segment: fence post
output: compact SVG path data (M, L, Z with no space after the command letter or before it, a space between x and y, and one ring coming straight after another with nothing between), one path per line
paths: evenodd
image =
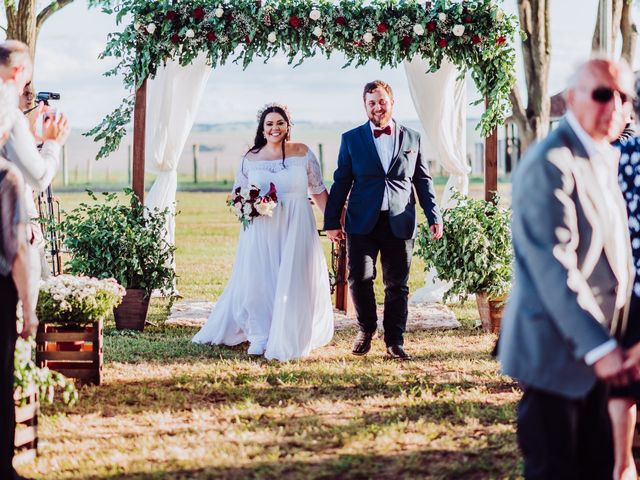
M127 169L127 184L131 186L132 166L132 147L129 143L128 148Z
M193 154L193 183L196 184L198 183L198 163L199 149L199 145L197 144L193 144L192 148Z
M218 158L216 155L214 158L214 180L217 181L218 179Z
M325 178L324 173L324 166L323 145L324 144L320 143L318 144L318 148L319 162L321 171L321 175L323 179Z
M62 166L63 186L68 186L69 180L68 170L67 159L67 146L65 143L62 148Z
M90 158L88 158L87 161L87 177L86 182L89 186L92 182L92 162Z

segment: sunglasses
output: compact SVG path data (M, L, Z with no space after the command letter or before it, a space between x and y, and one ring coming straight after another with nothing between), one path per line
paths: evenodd
M592 100L598 103L603 104L610 102L613 98L616 91L618 92L621 102L624 103L628 100L627 94L621 91L606 87L598 87L592 91L591 96Z

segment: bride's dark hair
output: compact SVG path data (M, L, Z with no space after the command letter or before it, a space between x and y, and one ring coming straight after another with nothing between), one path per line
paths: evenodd
M247 153L257 153L267 144L267 140L264 134L264 125L266 117L269 113L276 113L282 116L287 125L287 132L285 137L281 144L282 148L282 165L285 166L285 142L290 139L290 129L291 123L286 111L282 108L278 106L269 106L263 110L260 116L253 147L250 148Z

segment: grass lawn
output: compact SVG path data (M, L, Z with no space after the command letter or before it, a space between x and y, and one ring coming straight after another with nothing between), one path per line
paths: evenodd
M43 407L40 428L41 448L38 460L19 469L22 474L40 478L191 478L306 479L491 478L518 477L521 465L515 438L514 412L519 393L515 383L499 374L498 366L489 354L496 337L474 329L477 314L474 303L452 306L463 326L460 330L407 333L406 344L416 360L402 364L385 359L381 340L364 359L349 354L354 329L337 333L331 344L304 360L285 363L248 358L245 346L222 348L190 344L195 329L166 326L167 303L154 299L149 317L159 326L147 328L143 334L116 332L110 319L105 332L105 383L99 387L82 387L79 405L72 407ZM215 299L221 294L232 268L238 225L223 205L225 193L178 193L177 243L178 287L185 299ZM410 286L413 292L424 281L423 263L414 257ZM70 209L86 197L82 194L61 194L63 208ZM383 299L380 280L376 285L379 302Z

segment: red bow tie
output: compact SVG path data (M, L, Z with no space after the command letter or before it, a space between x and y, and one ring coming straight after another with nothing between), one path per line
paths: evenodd
M383 134L391 135L391 129L390 125L388 125L385 128L381 129L374 129L373 132L374 138L378 138L379 137Z

